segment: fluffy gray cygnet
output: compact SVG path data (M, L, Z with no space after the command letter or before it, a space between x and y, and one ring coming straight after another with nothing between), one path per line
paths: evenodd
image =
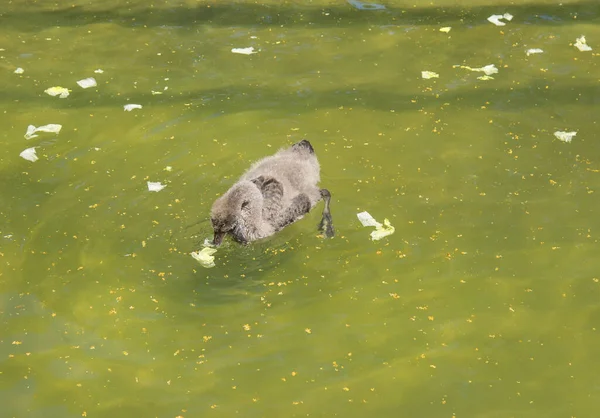
M223 195L214 202L211 211L211 219L214 232L214 245L220 245L225 235L230 234L236 242L246 243L270 236L290 224L300 219L307 213L323 198L325 204L319 228L327 237L333 237L334 231L329 207L331 196L328 190L319 188L320 174L320 166L310 141L303 140L257 162Z

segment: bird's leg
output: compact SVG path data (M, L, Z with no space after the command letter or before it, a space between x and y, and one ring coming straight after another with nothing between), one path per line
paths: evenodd
M331 196L330 192L326 189L321 189L320 192L321 196L324 201L324 208L322 214L322 219L318 225L318 229L328 238L334 237L335 233L331 214L330 209L330 204Z

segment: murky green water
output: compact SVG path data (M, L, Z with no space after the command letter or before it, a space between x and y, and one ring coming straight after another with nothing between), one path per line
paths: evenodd
M283 2L134 2L8 2L0 13L0 145L0 403L3 417L285 417L289 416L394 417L594 417L599 407L600 292L599 231L600 146L597 140L600 88L600 4L595 1L566 2L542 1L493 6L490 2L385 2L386 10L360 10L345 1ZM189 256L211 232L207 214L212 203L253 161L303 137L313 142L322 163L322 185L332 191L336 239L323 241L315 232L321 208L269 240L244 247L229 243L217 253L217 267L205 270ZM374 243L355 215L365 209L379 220L388 217L397 233ZM62 132L23 139L28 125L62 124ZM453 66L481 67L492 63L499 69L493 80L477 80L481 74ZM489 14L513 13L515 17L502 28L485 21ZM72 89L68 98L50 97L43 92L54 85ZM578 131L571 144L555 139L554 131ZM39 160L33 163L19 157L20 151L35 146ZM579 52L572 44L583 34L593 51ZM260 52L248 56L230 53L232 48L252 46ZM94 76L99 86L83 90L75 81ZM148 192L146 181L159 181L168 186L159 193ZM424 70L440 73L438 79L421 79ZM545 53L526 56L529 48L542 48ZM144 108L125 113L127 103Z

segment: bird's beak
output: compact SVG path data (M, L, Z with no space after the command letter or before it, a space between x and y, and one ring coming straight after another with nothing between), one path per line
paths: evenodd
M220 246L222 242L225 235L225 233L223 232L219 232L215 231L214 234L213 245L218 246Z

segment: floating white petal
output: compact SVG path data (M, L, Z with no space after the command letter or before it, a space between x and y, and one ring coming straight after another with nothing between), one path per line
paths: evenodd
M391 235L395 232L395 228L391 225L389 220L387 218L385 219L384 220L384 224L376 229L376 230L371 232L372 241L373 240L378 240L387 236Z
M127 111L131 111L135 109L141 109L142 107L142 105L136 104L126 104L128 105L124 105L124 110Z
M158 192L162 190L167 186L165 185L164 185L159 182L147 182L148 190L154 192Z
M33 125L28 125L28 126L25 136L24 134L25 139L30 139L38 136L39 135L35 135L36 129L37 128Z
M357 214L357 217L364 227L374 227L377 229L371 232L371 236L372 240L378 240L395 232L395 228L391 225L388 219L384 219L384 223L382 224L376 221L369 213L365 211Z
M54 86L56 87L51 87L45 90L44 92L51 96L59 96L59 98L65 98L69 96L70 91L66 88L58 86Z
M535 49L529 49L526 51L526 55L529 56L535 54L539 54L544 52L543 50L538 48L533 48Z
M104 72L102 69L98 69L94 71L94 73L101 74Z
M564 142L569 143L571 142L573 138L577 135L577 132L573 131L574 132L557 131L555 133L554 131L554 136L558 139Z
M24 73L24 69L20 67L16 68L18 69L15 69L14 73L17 74L22 74Z
M29 139L39 136L34 133L38 132L59 133L63 125L57 124L49 124L42 126L36 128L34 125L29 125L27 129L25 136L24 134L25 139Z
M424 79L439 78L439 74L431 71L422 71L422 78Z
M487 75L482 75L484 76L478 76L477 79L484 81L492 80L495 78Z
M191 253L191 256L201 264L204 268L210 268L215 266L214 262L214 258L213 254L217 253L217 249L208 247L204 247L201 251Z
M458 67L464 69L465 69L476 72L484 72L487 76L498 73L498 69L496 68L494 64L490 64L483 67L473 68L469 66L460 65L456 65L453 67Z
M362 224L362 225L366 227L370 226L375 227L380 227L382 224L376 221L368 212L364 211L364 212L359 213L358 212L357 217Z
M77 81L77 84L81 87L85 89L86 88L94 87L97 86L97 82L96 81L93 77L91 77Z
M439 31L445 33L449 33L451 29L451 27L443 27L439 29Z
M34 162L38 160L38 158L36 154L36 151L34 147L23 150L20 154L21 157L29 161Z
M479 68L475 68L471 70L474 71L483 71L487 76L498 73L498 70L493 63L489 65Z
M582 52L592 51L592 48L588 45L587 44L585 36L581 36L581 37L576 39L576 41L574 45L576 47Z
M506 13L503 15L492 15L486 19L497 26L504 26L507 24L499 19L504 19L510 22L513 18L512 14Z
M248 55L256 53L256 52L253 47L249 47L245 48L234 48L230 51L233 53Z

